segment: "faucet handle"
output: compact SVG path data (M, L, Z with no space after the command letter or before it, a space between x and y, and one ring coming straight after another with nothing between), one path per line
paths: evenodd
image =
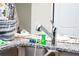
M41 31L41 26L43 25L39 24L36 26L36 30L39 31Z

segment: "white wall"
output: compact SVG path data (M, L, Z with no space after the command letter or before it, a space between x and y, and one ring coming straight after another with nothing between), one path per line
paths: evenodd
M25 29L30 32L31 32L31 3L16 3L17 14L19 19L19 25L21 29Z
M53 4L49 3L31 3L33 4L25 3L20 3L16 4L17 9L16 7L18 15L20 24L18 25L22 28L23 28L32 33L35 33L37 31L35 29L37 24L42 24L47 30L51 32L51 24L50 20L52 16L52 10L51 5Z
M31 13L32 11L31 16L31 33L35 33L37 31L35 29L37 24L42 24L47 30L51 32L51 24L50 20L52 16L52 10L51 5L53 4L49 3L32 3Z
M58 29L59 33L64 34L62 33L66 34L70 36L79 36L79 3L56 3L55 6L55 25Z

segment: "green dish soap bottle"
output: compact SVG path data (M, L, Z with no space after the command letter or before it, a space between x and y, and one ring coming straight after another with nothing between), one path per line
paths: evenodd
M42 34L41 44L44 46L45 44L46 46L46 35L44 34Z

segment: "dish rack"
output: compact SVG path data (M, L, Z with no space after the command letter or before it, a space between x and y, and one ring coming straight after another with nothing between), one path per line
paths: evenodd
M14 39L14 35L16 31L16 25L17 21L15 20L1 20L0 18L0 40L13 40Z

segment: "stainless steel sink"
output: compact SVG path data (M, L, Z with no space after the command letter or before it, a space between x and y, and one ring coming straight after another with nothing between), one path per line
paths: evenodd
M47 54L46 52L44 56L58 56L58 51L56 50L48 50Z

